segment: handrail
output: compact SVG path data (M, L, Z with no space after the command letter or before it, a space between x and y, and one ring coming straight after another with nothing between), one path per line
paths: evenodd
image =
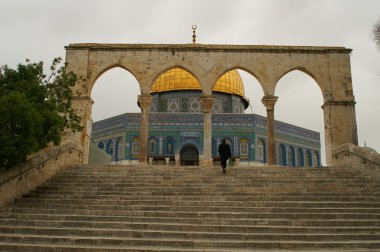
M83 152L75 143L71 142L68 142L60 146L56 146L52 147L49 148L47 153L46 152L42 153L42 151L38 152L35 156L21 164L4 171L0 173L0 180L1 180L4 174L8 173L12 173L12 171L15 171L17 167L20 167L21 171L18 173L7 178L0 182L0 186L4 184L17 177L18 177L22 176L38 166L42 165L48 161L58 157L58 156L67 151L70 151L75 150L81 153L83 153ZM36 164L32 165L27 165L34 162L36 162ZM23 166L29 166L28 168L22 169ZM49 157L45 158L44 158L47 154L48 156ZM50 156L51 152L52 153L54 154Z

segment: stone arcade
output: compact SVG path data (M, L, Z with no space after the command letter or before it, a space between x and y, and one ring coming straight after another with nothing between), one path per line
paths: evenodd
M198 81L188 72L180 68L173 68L158 77L152 87L152 102L149 109L148 159L150 164L156 164L175 163L183 165L197 165L203 149L203 119L199 98L201 94L201 87ZM213 95L215 99L212 108L212 157L216 166L219 159L217 148L223 138L231 145L233 164L246 165L261 165L266 162L266 118L258 115L244 113L250 102L246 97L242 78L237 70L231 70L219 78L213 88ZM110 155L114 164L127 164L139 162L139 129L140 113L128 113L93 123L91 138L91 142ZM288 124L276 121L275 125L276 143L276 163L283 166L320 166L320 133L308 130ZM96 148L91 147L89 163L96 164L95 159L106 155L95 154Z
M84 129L81 133L67 134L65 139L73 139L83 148L84 156L84 163L88 163L89 143L91 132L91 90L97 79L101 74L114 67L120 67L126 69L134 75L140 85L141 95L137 98L141 109L139 143L139 159L141 163L146 163L148 159L148 114L152 101L152 86L156 79L162 74L173 68L181 68L192 74L201 86L202 94L199 98L203 114L203 149L200 159L201 165L210 165L212 161L212 109L215 99L212 92L215 84L221 76L233 69L242 69L254 75L263 88L264 94L262 101L267 110L267 130L266 134L267 164L276 164L275 119L275 104L278 98L275 94L276 85L279 79L288 72L295 70L303 71L312 77L319 86L323 95L324 103L322 107L324 114L326 157L327 165L331 165L333 160L332 149L344 143L350 143L357 144L357 135L355 109L355 101L352 88L350 64L350 49L339 47L274 46L234 45L177 44L71 44L66 47L66 59L69 69L86 79L73 88L77 95L73 103L74 107L82 117Z

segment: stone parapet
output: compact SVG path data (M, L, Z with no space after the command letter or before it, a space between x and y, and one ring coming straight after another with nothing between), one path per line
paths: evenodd
M311 46L288 46L266 45L233 45L211 44L113 44L91 43L74 43L64 47L67 50L81 50L85 49L94 50L124 50L128 49L135 50L181 50L202 51L206 50L219 51L239 51L262 52L301 52L310 53L308 52L317 53L329 53L333 52L338 53L340 52L345 53L349 53L353 50L348 48L343 47Z
M336 147L333 150L333 162L334 166L339 166L348 168L353 169L357 169L364 170L369 173L378 178L380 178L380 154L372 151L368 148L355 145L350 143L347 143Z
M22 197L22 195L27 193L44 183L64 167L70 165L78 164L82 163L83 153L80 147L70 141L60 146L55 146L42 150L24 163L7 170L0 173L0 206L4 206L8 203L12 202L14 199Z

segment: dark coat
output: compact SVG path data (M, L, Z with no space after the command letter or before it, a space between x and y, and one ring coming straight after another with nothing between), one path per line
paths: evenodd
M218 150L219 155L221 159L222 160L226 160L230 158L231 158L231 152L230 147L227 143L223 143L219 145Z

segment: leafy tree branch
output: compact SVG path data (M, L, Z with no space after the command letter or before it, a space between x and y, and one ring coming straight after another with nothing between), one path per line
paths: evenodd
M55 58L50 68L51 72L47 77L43 72L43 62L31 63L27 59L25 64L19 64L16 69L12 69L5 65L0 67L0 147L0 168L6 169L25 161L27 156L43 148L47 147L50 142L56 145L60 143L62 134L66 130L76 131L81 130L80 122L81 118L76 114L72 107L72 102L73 98L72 87L77 83L78 79L76 75L71 72L67 72L66 65L62 63L62 58Z

